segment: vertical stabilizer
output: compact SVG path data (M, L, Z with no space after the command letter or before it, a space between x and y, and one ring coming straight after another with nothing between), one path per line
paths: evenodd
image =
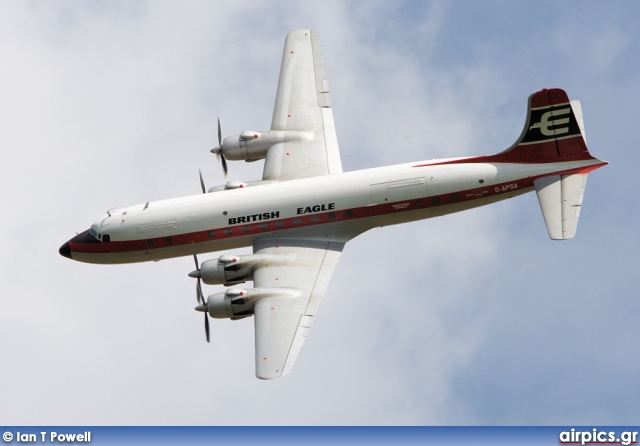
M570 101L565 91L558 89L543 89L530 96L524 129L515 144L504 152L488 157L489 161L498 162L535 164L556 163L567 163L566 174L548 175L534 180L534 184L550 239L559 240L571 239L575 236L586 185L587 173L608 163L591 156L587 148L581 103L575 100Z
M491 161L497 162L526 163L545 163L595 159L589 154L584 137L584 128L581 105L579 101L570 101L565 91L558 89L544 89L530 96L529 100L527 117L523 131L516 143L504 152L489 157Z

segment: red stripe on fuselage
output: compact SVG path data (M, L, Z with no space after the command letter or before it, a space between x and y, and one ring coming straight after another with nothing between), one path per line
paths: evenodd
M596 160L597 159L592 157L587 158L582 154L577 154L560 158L550 158L543 161L539 161L532 156L532 160L525 157L520 157L520 159L516 160L507 152L499 154L456 159L452 160L437 162L415 165L414 168L421 167L461 164L495 163L510 164L547 164L564 162ZM591 170L609 164L603 161L600 163L595 165Z
M346 221L415 211L447 206L516 192L521 193L523 189L532 188L534 179L546 176L555 175L586 174L607 164L605 161L589 166L576 168L489 185L479 183L477 188L457 191L443 194L393 202L298 216L223 227L188 233L171 235L146 239L95 243L70 243L71 253L101 254L143 252L150 253L156 250L235 238L256 235ZM417 165L412 167L423 167L436 165L481 162L487 157L476 157L440 163Z
M509 193L514 191L528 188L533 186L533 179L538 177L532 177L502 183L487 185L478 183L478 188L456 191L444 194L353 208L264 221L247 224L240 224L190 233L169 235L147 239L96 243L70 243L71 253L99 254L122 253L144 251L148 252L159 249L216 241L244 236L253 236L267 233L346 221L427 209L451 205Z

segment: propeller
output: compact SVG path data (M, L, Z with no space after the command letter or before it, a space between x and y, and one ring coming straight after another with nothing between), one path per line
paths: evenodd
M206 339L209 344L210 342L210 330L209 325L208 314L205 310L205 329Z
M206 190L204 182L201 171L199 168L199 175L200 183L203 194L206 194Z
M217 120L218 138L218 146L212 149L211 148L211 152L216 154L216 156L219 160L221 157L221 161L225 177L227 176L228 170L225 157L223 151L222 137L221 126L219 116Z
M205 330L206 338L207 342L210 342L210 332L207 307L202 293L201 280L201 273L197 256L195 249L195 246L193 246L193 254L196 270L192 271L189 275L191 277L197 278L196 294L197 300L199 304L195 310L204 312L205 322Z

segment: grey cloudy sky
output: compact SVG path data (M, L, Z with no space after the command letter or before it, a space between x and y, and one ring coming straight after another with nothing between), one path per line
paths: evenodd
M638 208L633 186L635 177L640 61L637 2L312 2L8 1L0 3L0 179L4 212L0 224L0 352L2 363L0 418L4 424L170 424L239 425L252 424L635 424L640 410ZM204 342L202 315L196 312L190 257L146 264L111 266L85 265L59 257L59 246L110 208L200 192L197 171L201 167L208 187L223 182L221 170L208 150L216 143L215 118L220 115L225 136L269 127L284 38L292 28L318 29L332 92L336 125L345 170L442 157L489 154L504 150L520 135L529 94L544 87L560 87L582 102L590 152L612 163L590 175L577 237L569 242L550 242L534 194L449 217L370 231L347 245L320 309L316 323L290 376L265 383L254 378L252 320L212 321L212 344ZM229 180L259 179L262 165L231 162Z

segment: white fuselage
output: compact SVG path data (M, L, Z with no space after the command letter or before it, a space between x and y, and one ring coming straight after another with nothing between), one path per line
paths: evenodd
M534 179L540 176L591 166L595 161L583 161L537 164L484 163L471 158L439 160L404 164L311 178L255 186L147 203L111 211L92 225L92 232L102 239L102 243L76 244L73 248L73 259L93 263L117 263L140 262L189 255L194 251L201 253L251 246L267 233L272 240L281 230L289 238L334 240L344 242L372 228L439 216L480 206L515 196L532 190Z

